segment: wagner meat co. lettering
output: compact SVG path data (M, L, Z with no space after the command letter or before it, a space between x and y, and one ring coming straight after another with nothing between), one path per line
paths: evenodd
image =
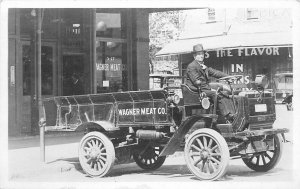
M162 107L158 108L140 108L124 109L119 109L118 111L119 115L123 116L136 115L145 115L162 114L167 114L167 112L165 108L161 108Z

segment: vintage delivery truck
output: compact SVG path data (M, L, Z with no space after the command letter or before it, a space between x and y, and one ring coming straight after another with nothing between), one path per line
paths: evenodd
M274 168L280 159L282 151L282 142L285 141L284 134L289 131L283 128L279 129L272 128L276 117L274 98L271 92L264 90L266 79L263 75L256 78L257 90L245 91L234 90L231 86L233 82L239 80L242 76L229 76L219 79L220 83L213 84L218 95L227 95L235 105L236 118L232 121L227 120L219 114L217 106L217 99L208 99L201 91L193 92L186 85L176 82L170 77L164 80L165 84L163 89L156 90L134 91L98 94L53 97L43 100L45 127L46 131L80 131L85 133L79 144L78 154L81 167L87 175L101 177L107 175L115 163L125 163L132 159L142 168L146 170L155 170L162 166L167 156L180 150L184 151L185 161L190 171L198 178L202 180L216 180L224 175L230 159L241 158L245 165L256 171L264 172Z

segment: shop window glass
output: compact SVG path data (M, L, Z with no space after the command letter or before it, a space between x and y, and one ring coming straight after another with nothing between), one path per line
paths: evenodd
M43 16L42 24L43 38L55 38L57 35L57 24L59 21L57 17L57 10L55 9L41 9L42 11L42 18ZM21 35L32 35L34 31L34 24L35 20L37 23L37 9L20 8L20 31Z
M34 9L29 9L23 8L21 9L20 10L20 31L21 35L31 35L32 31L33 33L34 23L35 17L33 16L34 14L32 13L37 13L32 10Z
M23 95L30 95L31 93L31 64L33 64L33 62L31 56L31 50L30 45L23 45L22 48L23 58L22 56L23 68Z
M286 88L289 89L293 89L293 77L286 77Z
M280 89L293 89L293 77L282 77L278 79L278 83L277 86L278 84L277 88Z
M103 13L97 12L96 15L96 74L95 72L96 79L96 83L97 93L112 92L124 91L128 90L127 83L127 48L126 35L125 24L123 20L124 16L123 13Z
M96 31L97 37L114 38L126 38L126 33L124 27L122 27L123 23L121 19L121 13L96 13Z
M97 93L110 92L126 91L127 89L126 58L127 51L126 50L126 43L121 43L109 41L107 42L97 40L96 47L97 56L96 65L96 75Z
M42 95L52 95L53 93L53 58L52 60L53 55L53 51L52 47L44 46L42 46L42 51L41 60L42 64L41 68L42 82ZM34 74L33 70L33 66L34 62L32 59L32 50L30 45L23 45L22 48L23 58L22 56L23 66L23 95L29 95L31 94L31 90L33 79L33 74Z
M41 60L42 64L41 68L42 80L42 95L52 95L53 93L53 54L53 48L48 46L42 46L42 51Z

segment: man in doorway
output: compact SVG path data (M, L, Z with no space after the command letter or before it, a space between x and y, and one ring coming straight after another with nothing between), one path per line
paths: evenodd
M228 75L222 72L206 66L204 63L204 59L205 53L202 44L198 44L194 46L193 47L193 54L194 60L188 65L187 70L187 78L186 83L192 91L197 91L197 93L199 89L203 92L207 94L205 95L213 100L214 100L216 96L216 91L213 91L209 85L210 81L211 81L211 77L218 78L224 77L228 76ZM224 116L227 120L232 122L235 117L234 110L234 108L232 100L222 95L217 97L218 99L218 105L221 115Z
M78 74L77 73L73 73L71 77L70 92L71 95L79 95L84 93L84 90L83 85Z

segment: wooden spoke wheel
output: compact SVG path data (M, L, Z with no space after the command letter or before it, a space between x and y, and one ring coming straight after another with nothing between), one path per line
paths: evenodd
M253 154L250 158L244 158L242 159L245 164L251 169L258 172L265 172L270 170L276 166L280 159L281 158L283 146L282 143L279 138L278 135L274 135L274 150L271 150Z
M214 180L218 179L224 175L228 166L230 156L228 146L224 138L217 132L211 129L203 128L205 129L200 129L193 132L189 137L186 142L184 152L185 160L190 171L198 178L202 180Z
M79 147L79 159L81 166L85 173L93 177L102 177L108 174L111 169L113 166L115 158L115 150L113 145L109 138L103 134L99 132L90 132L84 136L80 142Z
M155 170L161 167L165 161L166 157L166 156L159 157L159 155L162 149L161 147L157 147L149 146L145 148L147 149L141 148L140 150L136 150L133 154L133 158L139 167L146 170Z

